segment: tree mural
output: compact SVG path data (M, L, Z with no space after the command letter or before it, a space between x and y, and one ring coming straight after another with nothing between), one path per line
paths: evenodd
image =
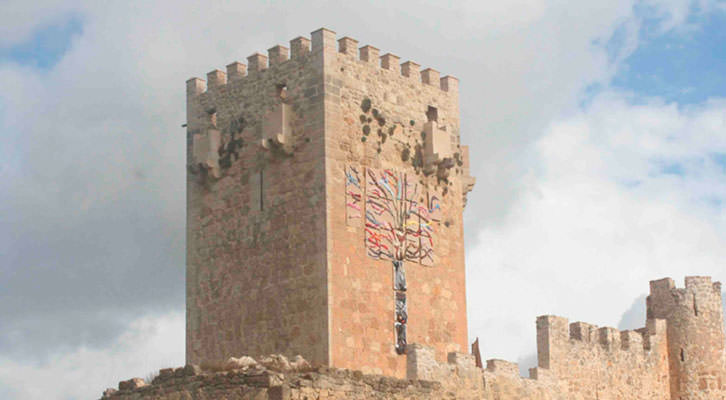
M365 172L365 238L367 254L373 258L393 261L395 301L395 319L394 326L396 351L400 354L405 353L406 343L407 312L406 283L404 261L411 261L425 265L434 265L433 236L434 231L433 222L439 221L441 211L438 198L427 193L425 196L420 193L418 184L411 182L405 173L388 170L379 170L367 168ZM356 192L356 184L348 183L350 196L347 200L353 200ZM351 170L347 174L347 182L353 182Z
M405 173L367 168L365 172L366 178L366 199L365 222L366 244L368 255L374 258L390 260L412 261L426 265L434 265L433 241L433 222L439 220L440 208L437 196L424 195L420 193L418 184L411 183Z

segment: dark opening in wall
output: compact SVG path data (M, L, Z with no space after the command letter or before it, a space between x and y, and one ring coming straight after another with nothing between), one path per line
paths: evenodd
M680 351L680 358L681 362L684 362L685 360L685 352L683 348L681 348Z
M697 316L699 315L698 305L697 302L696 295L697 294L693 293L693 303L694 315Z
M284 102L287 98L287 87L286 83L281 83L276 85L276 94L279 99Z
M208 117L208 122L212 127L216 128L217 126L217 115L216 108L210 108L206 110Z
M259 205L260 211L264 211L264 179L263 170L259 170Z
M432 106L428 106L428 110L427 110L426 114L428 121L429 122L433 122L438 121L438 113L437 108L436 108Z

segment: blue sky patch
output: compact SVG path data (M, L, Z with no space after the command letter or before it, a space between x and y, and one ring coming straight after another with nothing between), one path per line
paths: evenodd
M655 96L681 104L691 104L703 102L710 97L723 96L726 91L726 32L723 28L726 24L726 12L719 11L710 13L695 12L690 17L686 27L664 32L658 28L662 20L657 17L647 18L641 31L641 43L635 52L625 60L624 65L615 76L612 83L614 87L631 91L645 97Z
M57 63L70 48L73 38L82 33L82 24L80 18L75 17L71 17L60 22L42 27L35 32L28 41L8 47L0 48L0 63L5 63L10 62L42 69L49 69Z
M678 163L667 163L662 165L659 172L662 174L669 175L674 175L683 176L685 173L684 169L682 165Z
M713 153L712 156L713 161L721 167L724 173L726 173L726 153Z

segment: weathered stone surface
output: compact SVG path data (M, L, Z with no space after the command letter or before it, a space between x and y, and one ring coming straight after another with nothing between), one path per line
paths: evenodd
M201 373L201 369L198 365L190 364L189 364L184 367L184 375L189 376L195 376L200 374Z
M290 363L286 357L278 354L260 358L259 363L266 368L270 370L283 372L287 372L292 370Z
M143 379L139 378L133 378L128 380L119 382L119 391L125 391L132 390L143 387L147 385L145 381Z
M293 360L290 363L292 370L297 371L307 371L311 369L311 364L300 355L296 355Z
M231 357L226 361L225 365L225 369L230 370L239 369L243 369L255 366L258 363L254 359L248 356L243 356L239 358Z

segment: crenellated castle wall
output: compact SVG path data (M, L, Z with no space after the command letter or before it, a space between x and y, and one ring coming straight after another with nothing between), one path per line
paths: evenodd
M672 279L668 278L650 282L650 295L647 299L647 314L649 318L667 318L668 351L670 368L670 390L673 400L691 400L722 399L726 398L726 370L721 282L712 282L711 277L685 277L685 288L677 288Z
M581 322L568 323L568 319L552 316L541 316L537 320L538 362L536 374L544 370L562 383L570 399L616 399L620 398L655 399L663 399L663 393L668 393L668 367L666 325L666 320L648 320L647 327L634 331L621 331L607 327L599 328L593 325Z
M714 302L721 301L720 285L704 277L688 277L685 289L680 289L669 279L651 282L651 295L648 301L649 315L666 313L667 319L648 318L646 327L632 331L620 331L554 316L542 316L537 319L538 367L530 369L529 378L521 377L517 363L494 359L486 361L485 369L477 367L473 355L451 351L444 362L438 359L434 348L418 344L409 344L405 356L406 380L344 369L311 366L299 357L290 362L282 356L264 357L256 361L248 357L233 359L211 370L191 365L175 369L165 369L149 384L138 378L120 382L119 389L107 389L104 399L202 399L213 398L271 400L296 399L402 399L563 400L684 399L721 400L725 398L722 376L726 371L720 363L725 354L719 347L723 338L723 327L710 324L722 320L723 309ZM702 358L687 364L679 355L672 361L669 349L675 345L693 351L700 348ZM688 310L691 315L670 319L680 310ZM702 316L704 320L684 324L683 319ZM669 334L678 331L681 336L689 339L688 344L679 343L680 337ZM712 328L715 336L703 335ZM674 378L683 384L671 385Z

